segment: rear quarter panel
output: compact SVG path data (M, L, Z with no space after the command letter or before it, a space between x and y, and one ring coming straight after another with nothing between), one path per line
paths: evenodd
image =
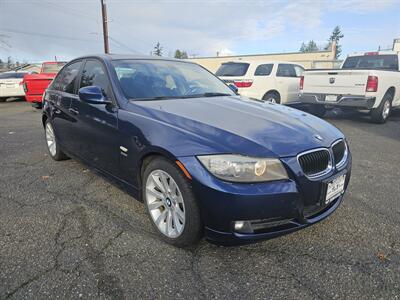
M55 77L55 74L34 74L30 75L26 75L24 78L24 82L26 86L27 90L26 95L27 101L32 102L41 102L43 94L46 89Z

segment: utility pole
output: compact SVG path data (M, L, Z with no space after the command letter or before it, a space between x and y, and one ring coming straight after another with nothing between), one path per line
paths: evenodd
M107 18L107 14L106 5L104 2L104 0L101 0L102 12L102 19L103 29L104 47L104 51L107 55L109 52L108 33L108 27L107 22L108 22Z

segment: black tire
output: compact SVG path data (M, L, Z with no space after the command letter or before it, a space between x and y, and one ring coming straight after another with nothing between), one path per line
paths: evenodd
M149 216L149 219L163 241L178 247L187 247L195 244L202 238L203 232L203 224L201 218L200 211L189 181L175 163L172 162L162 157L156 157L146 165L142 175L142 198ZM146 194L146 185L149 175L156 170L161 170L167 173L174 180L178 187L182 196L184 204L184 210L185 222L183 230L178 237L172 238L163 233L157 226L151 215Z
M33 102L32 105L33 108L40 110L42 109L42 103L37 102Z
M47 149L50 156L53 160L58 161L65 160L69 158L60 148L59 144L57 142L57 138L56 138L54 133L54 129L50 121L51 120L46 120L45 125L45 137ZM55 148L55 152L52 153L48 141L48 134L47 127L50 126L53 132L54 138Z
M357 111L357 109L350 107L340 107L340 108L342 111L347 113L348 112L352 112Z
M310 113L320 118L321 118L325 115L326 111L326 108L322 105L311 105L308 109Z
M281 99L279 94L276 92L268 92L263 96L262 100L270 102L279 104L281 103Z
M371 110L371 118L372 122L380 124L382 124L386 122L390 115L392 110L392 96L390 93L386 93L382 100L380 104L377 108ZM387 111L388 108L388 113Z
M7 98L8 97L0 97L0 103L5 102L6 102Z

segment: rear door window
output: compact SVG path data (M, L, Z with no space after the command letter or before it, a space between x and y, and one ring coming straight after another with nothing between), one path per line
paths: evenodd
M302 76L304 72L304 68L298 65L294 65L294 68L296 73L296 77L300 77Z
M215 76L244 76L249 68L249 64L247 63L236 63L230 62L232 63L223 63L217 71Z
M279 64L276 76L279 77L297 77L296 71L293 64Z
M257 67L254 74L256 76L267 76L271 74L273 66L273 64L262 64L258 66Z
M80 69L82 65L82 61L77 61L65 67L62 71L56 78L53 83L52 86L53 89L72 94L76 94L76 91L75 86L78 74Z

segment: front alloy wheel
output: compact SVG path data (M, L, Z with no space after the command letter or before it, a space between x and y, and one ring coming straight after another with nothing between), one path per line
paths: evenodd
M146 200L150 215L158 230L169 238L177 238L182 234L185 224L185 207L181 192L178 186L172 177L166 172L158 169L151 172L147 179L146 186Z
M160 233L160 237L166 242L179 247L184 247L192 245L199 241L203 232L203 226L198 205L193 193L191 185L191 179L187 178L175 162L169 160L160 156L156 156L149 162L145 164L142 177L143 186L142 191L143 199L147 209L152 224Z

